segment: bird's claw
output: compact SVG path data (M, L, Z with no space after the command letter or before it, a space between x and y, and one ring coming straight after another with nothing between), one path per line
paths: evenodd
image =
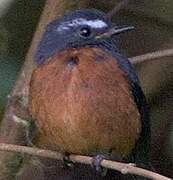
M107 169L102 167L101 164L101 163L105 158L105 156L101 154L94 156L92 162L92 166L97 172L101 173L102 176L105 176L107 172Z
M73 168L74 164L73 163L70 159L68 154L64 154L63 159L63 167L66 168Z

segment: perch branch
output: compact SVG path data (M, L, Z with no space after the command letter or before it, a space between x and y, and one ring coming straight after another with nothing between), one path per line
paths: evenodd
M171 178L166 177L154 172L137 167L134 166L134 164L129 164L113 161L108 160L104 160L101 162L101 166L106 168L116 170L122 173L123 174L132 174L141 176L155 180L171 180ZM35 148L24 146L14 145L10 144L0 143L0 151L5 151L22 153L26 153L32 155L59 160L63 160L63 154L59 153L54 151ZM76 155L71 154L69 157L70 160L74 163L79 163L92 165L92 160L93 158L88 156Z
M131 63L136 64L145 62L160 58L166 57L170 57L173 56L173 48L171 48L169 49L156 51L154 52L141 55L135 57L129 58L131 62Z

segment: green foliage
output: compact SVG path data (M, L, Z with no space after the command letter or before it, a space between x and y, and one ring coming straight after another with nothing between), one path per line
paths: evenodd
M7 158L8 164L7 163L5 167L4 165L1 170L2 173L3 171L5 175L6 173L6 179L10 180L14 179L16 175L19 171L20 169L23 165L23 158L20 153L10 153L8 159Z
M7 52L8 40L8 35L9 35L7 31L1 22L0 20L0 55L1 55Z
M15 61L11 59L9 59L9 57L4 56L0 56L0 117L2 113L5 105L6 99L7 101L7 96L10 92L11 88L16 80L17 72L19 69L19 65L15 63Z

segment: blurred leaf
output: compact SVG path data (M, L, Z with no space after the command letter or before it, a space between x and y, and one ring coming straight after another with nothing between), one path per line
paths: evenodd
M0 22L0 55L5 54L7 52L8 46L8 38L9 34L5 28L1 21Z
M16 64L15 61L6 56L1 56L0 59L0 114L1 114L3 109L8 95L16 79L17 73L18 70L19 72L19 64Z

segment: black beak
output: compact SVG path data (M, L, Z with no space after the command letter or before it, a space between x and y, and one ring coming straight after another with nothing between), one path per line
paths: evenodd
M133 26L114 26L116 27L111 28L106 32L102 34L97 35L96 38L97 39L104 38L108 38L114 35L115 35L125 32L135 29L134 28Z

